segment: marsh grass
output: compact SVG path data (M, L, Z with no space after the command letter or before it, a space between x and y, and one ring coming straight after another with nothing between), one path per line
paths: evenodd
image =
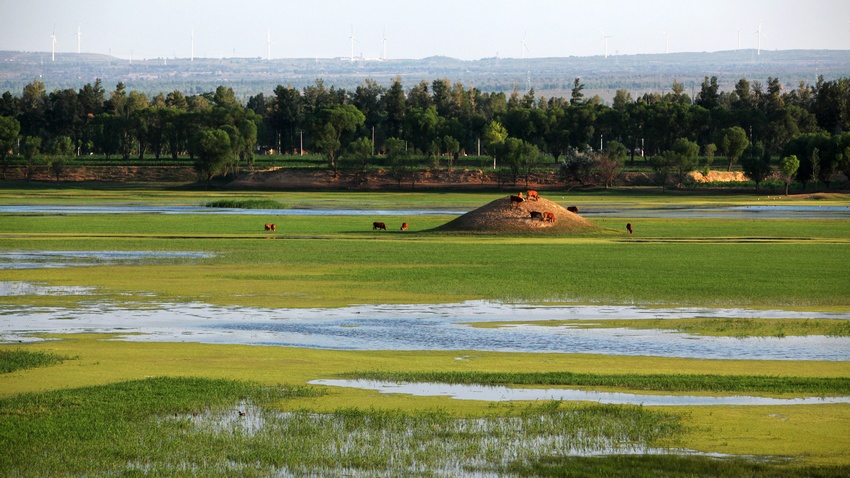
M507 471L518 476L573 478L590 477L667 478L710 477L791 478L838 478L850 476L850 465L814 467L785 464L776 461L750 460L739 458L695 456L655 455L621 455L608 457L545 457L531 463L516 463L508 467Z
M318 391L304 387L268 387L234 381L193 378L154 378L102 386L23 394L0 401L0 470L12 475L29 476L44 476L92 474L101 475L123 469L128 463L155 460L169 453L188 461L203 443L184 443L185 421L176 420L164 427L157 417L180 415L189 416L208 410L221 408L249 399L265 404L296 397L315 396ZM222 452L220 447L210 452Z
M292 398L314 395L321 391L306 388L266 387L231 381L184 378L158 378L103 386L18 396L0 401L0 443L5 451L0 458L0 469L15 476L152 474L173 476L238 474L244 476L267 476L271 474L396 476L413 474L454 476L476 472L498 473L512 463L532 463L544 457L646 450L653 445L675 441L684 431L679 415L630 406L576 405L551 402L519 408L508 416L457 417L439 410L416 412L344 408L328 414L308 411L279 412L270 407Z
M205 207L214 208L227 208L250 209L286 209L287 206L277 201L269 199L222 199L205 203Z
M72 358L56 354L48 352L17 349L8 350L0 346L0 373L7 373L39 367L45 367L61 363Z
M528 322L513 321L501 322L469 323L471 327L499 327L515 324L556 327L591 328L616 328L666 330L705 336L740 337L775 337L820 335L835 337L850 337L850 320L832 319L766 319L744 318L686 318L684 319L653 319L625 320L607 319L602 321L584 320L552 320Z
M507 372L398 372L365 371L342 374L343 378L399 382L417 382L463 384L604 387L638 390L674 392L751 393L828 395L833 394L845 395L850 394L850 378L753 376L741 375L648 374L597 374L562 372L521 373Z

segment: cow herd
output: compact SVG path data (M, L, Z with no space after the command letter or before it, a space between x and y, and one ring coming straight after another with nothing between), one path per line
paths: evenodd
M524 197L522 191L516 195L509 195L510 207L519 207L519 204L528 201L539 201L539 193L535 190L528 190ZM536 220L555 223L555 216L552 212L546 211L542 212L536 211L530 211L530 217L532 220ZM570 206L566 209L573 213L578 213L578 208L575 206Z

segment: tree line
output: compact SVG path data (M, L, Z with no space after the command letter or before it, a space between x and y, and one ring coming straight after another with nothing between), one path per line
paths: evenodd
M269 97L260 92L241 105L230 88L221 85L213 92L189 95L177 90L149 98L120 84L107 93L100 80L75 89L48 91L37 78L18 95L5 91L0 102L0 160L4 177L12 156L22 159L29 171L40 156L59 174L64 164L76 155L100 154L110 158L189 158L207 179L253 166L254 153L259 149L284 152L311 151L323 154L334 172L341 166L365 167L380 153L386 165L402 174L414 155L447 160L448 166L462 154L488 154L515 180L546 160L558 165L564 178L584 182L592 176L610 184L621 165L641 158L660 175L675 182L698 167L697 158L725 157L727 170L737 163L757 184L771 173L775 158L797 157L799 165L794 174L798 182L829 182L837 171L850 172L850 78L825 81L821 76L814 85L803 83L786 91L778 78L768 78L767 84L740 79L732 91L720 91L716 77L706 77L693 99L675 79L668 93L647 93L634 99L626 89L618 89L610 105L583 93L584 85L576 77L569 97L537 97L533 91L486 92L444 79L422 81L407 90L398 77L387 88L368 78L353 91L326 86L321 79L302 89L279 85Z

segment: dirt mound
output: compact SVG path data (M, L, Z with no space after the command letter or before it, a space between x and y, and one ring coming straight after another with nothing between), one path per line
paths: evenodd
M514 233L541 232L559 234L571 234L596 229L595 225L578 214L570 211L558 204L542 197L537 201L529 200L519 203L512 203L509 196L505 196L467 213L437 228L438 231L480 232L487 233ZM555 218L554 222L546 221L531 217L531 212L551 212Z

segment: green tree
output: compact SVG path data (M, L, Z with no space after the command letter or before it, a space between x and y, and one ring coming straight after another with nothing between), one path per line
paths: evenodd
M232 154L229 136L227 132L221 129L202 131L196 135L193 141L193 149L196 157L195 164L195 169L204 178L209 186L213 177L223 172Z
M483 137L486 150L493 158L494 170L496 167L496 161L498 156L500 156L505 144L505 142L508 137L508 133L502 124L497 121L493 120L485 127Z
M53 172L58 183L65 168L66 162L70 160L74 151L74 146L70 137L66 136L59 136L54 138L49 142L47 147L48 159L47 165Z
M794 177L799 169L800 163L798 159L794 154L783 158L780 162L780 168L785 186L785 195L789 195L789 186L791 181Z
M355 132L365 121L365 116L355 106L348 104L340 104L338 105L325 106L320 109L317 118L314 118L314 125L319 124L319 130L313 133L317 136L316 144L328 157L332 169L336 172L337 166L335 158L338 152L343 145L343 135Z
M719 150L728 158L727 171L731 171L731 166L740 156L745 150L749 144L746 133L743 128L736 126L725 130L721 134L718 142Z
M715 154L717 150L717 146L713 143L709 143L704 146L704 151L706 171L710 170L712 164L714 160Z
M453 162L457 159L460 149L460 145L459 141L450 135L446 135L443 139L443 143L445 150L448 155L447 168L450 172L452 167Z
M627 156L627 152L624 145L616 141L609 141L604 150L601 154L597 155L596 162L596 169L605 185L606 189L610 187L616 179L620 170L624 163Z
M673 144L672 151L676 154L673 158L672 170L674 171L677 185L683 184L687 179L690 173L696 169L698 163L699 145L695 142L690 141L685 138L677 138Z
M35 164L38 158L42 141L40 137L34 136L28 136L24 138L22 149L22 153L24 157L26 166L26 178L28 182L32 179L35 169Z
M585 85L580 82L580 78L576 77L574 80L574 84L571 92L570 105L576 106L584 103L584 95L582 91Z
M345 152L340 158L340 162L343 167L354 170L358 172L365 172L373 158L373 144L370 139L361 137L355 140L348 145Z
M13 149L16 140L20 132L20 124L14 117L0 116L0 166L2 169L3 178L5 181L8 165L8 152Z
M744 174L751 180L755 182L756 187L758 191L760 183L769 176L771 172L770 155L765 149L761 143L755 143L750 145L743 155L740 160Z
M406 146L406 142L400 138L391 137L385 142L386 156L392 177L398 182L400 188L402 181L410 180L411 184L411 188L414 188L417 177L415 166Z

